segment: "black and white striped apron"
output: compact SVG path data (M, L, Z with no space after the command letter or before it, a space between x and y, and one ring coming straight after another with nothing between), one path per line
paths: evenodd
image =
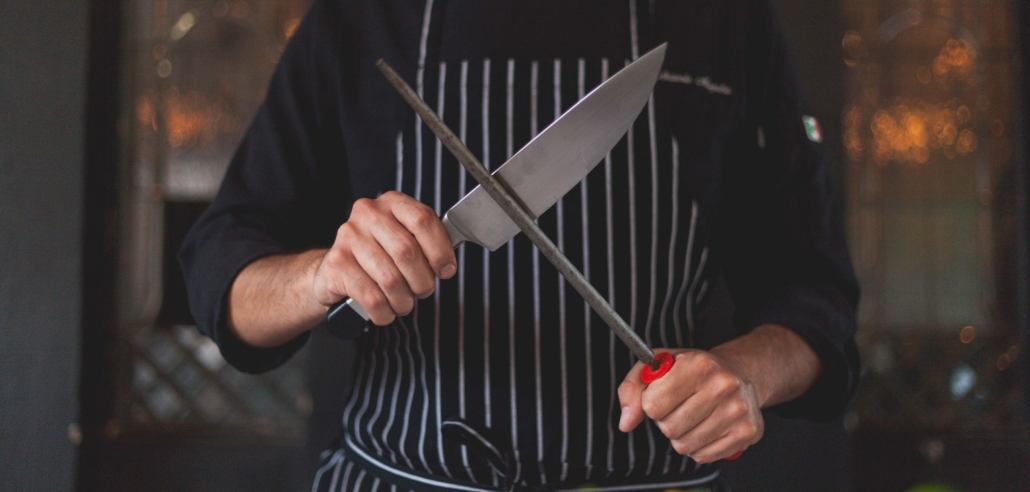
M355 386L342 418L351 446L327 453L313 490L396 490L368 469L369 461L424 476L494 486L506 479L477 449L444 437L445 422L491 432L493 445L510 451L517 481L526 485L602 483L643 478L660 479L663 488L685 488L713 481L718 468L698 465L675 450L650 420L627 435L617 429L620 411L616 390L635 359L523 234L492 253L474 244L457 249L458 271L453 279L438 282L435 295L418 303L414 313L359 340ZM690 347L697 329L699 311L709 286L708 249L696 201L686 192L682 150L672 131L657 116L653 97L628 133L588 177L537 220L540 226L651 347ZM415 88L488 168L496 168L576 101L631 60L600 58L426 60L433 0L426 2ZM396 188L443 213L476 184L417 117L396 136ZM643 51L637 41L638 6L631 0L627 4L633 58ZM360 467L346 457L356 450L368 456Z

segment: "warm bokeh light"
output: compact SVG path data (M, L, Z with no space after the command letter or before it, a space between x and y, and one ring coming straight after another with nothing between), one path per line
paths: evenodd
M177 41L181 39L193 28L197 21L198 15L195 11L190 11L183 14L173 26L168 37L173 41Z
M152 96L146 95L138 98L136 106L136 117L140 124L157 130L159 121L164 121L169 146L173 148L192 148L205 145L221 134L233 132L239 129L240 121L230 110L227 103L220 101L211 101L203 94L197 91L180 92L177 87L171 87L164 98L163 113L159 115L154 105Z
M877 110L869 118L864 110L856 106L849 108L844 115L844 143L851 159L859 160L867 149L863 140L864 126L868 120L872 156L878 164L884 165L892 161L916 165L926 163L935 153L950 159L970 154L977 149L978 138L972 127L972 115L970 109L956 100L935 104L916 99L899 99L893 104Z
M961 330L960 335L960 341L964 344L968 344L974 340L976 336L976 329L972 326L966 326Z
M935 74L939 77L944 77L950 75L963 76L967 75L971 72L976 61L976 55L968 44L963 40L955 39L949 39L936 58L933 65Z

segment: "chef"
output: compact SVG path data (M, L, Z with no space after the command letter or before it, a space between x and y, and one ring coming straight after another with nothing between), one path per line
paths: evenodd
M180 255L198 328L218 343L225 359L240 370L259 373L276 367L301 348L330 305L350 296L364 306L375 326L357 341L356 381L344 411L342 433L314 476L314 490L559 490L589 486L597 490L723 490L717 464L762 439L764 408L789 416L828 421L841 413L856 388L859 362L853 339L858 291L821 151L817 122L806 116L786 47L769 5L765 1L523 0L316 0L283 55L264 102L232 161L217 196L186 238ZM522 234L493 252L469 243L454 250L439 217L475 184L374 67L380 57L395 67L489 169L495 169L598 84L650 49L667 41L667 54L654 94L624 137L585 179L538 220L540 226L649 347L675 356L671 372L647 386L640 381L641 365ZM718 275L723 275L737 309L734 327L706 323L707 303Z

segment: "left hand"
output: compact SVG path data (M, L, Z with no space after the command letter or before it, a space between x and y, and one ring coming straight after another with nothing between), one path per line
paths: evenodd
M759 396L754 383L746 377L746 371L732 360L712 352L692 349L658 349L672 354L676 361L669 372L649 385L645 385L639 377L644 364L637 362L618 389L622 410L619 428L626 433L637 427L646 416L652 419L664 435L670 439L673 447L678 453L689 456L699 463L707 463L726 458L757 442L763 436L764 426Z

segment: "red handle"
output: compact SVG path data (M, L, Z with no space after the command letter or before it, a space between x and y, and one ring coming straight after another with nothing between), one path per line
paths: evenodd
M665 375L672 367L674 363L674 359L670 353L663 352L655 354L655 359L659 364L658 369L653 369L649 366L645 365L641 373L641 379L643 383L648 385Z
M669 352L662 352L655 354L655 359L659 364L658 369L653 369L649 366L645 365L642 370L641 375L641 381L645 384L649 385L656 380L664 376L672 367L674 363L674 358ZM724 459L729 460L737 460L743 453L743 451L739 451Z

